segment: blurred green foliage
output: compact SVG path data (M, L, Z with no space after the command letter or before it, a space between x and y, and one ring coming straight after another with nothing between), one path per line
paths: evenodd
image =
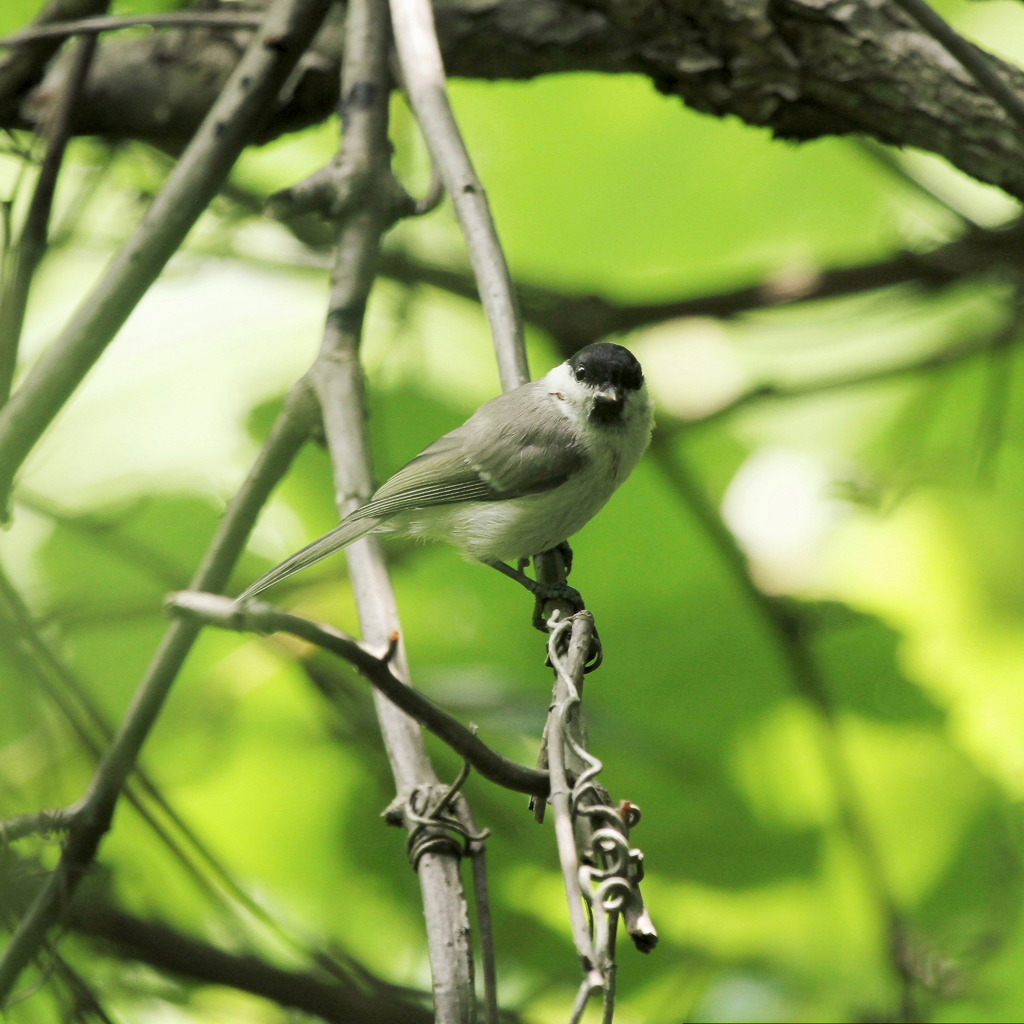
M674 321L624 338L647 366L665 441L576 542L575 580L599 621L607 662L587 685L589 733L612 793L644 808L635 839L647 855L646 897L664 940L648 958L620 943L620 1022L877 1020L898 1018L904 972L920 1019L1014 1021L1024 1016L1021 805L1024 784L1024 619L1020 360L1012 347L934 369L928 355L996 332L1006 316L1007 287L978 281L933 293L907 288L718 321ZM27 464L12 526L0 540L4 567L62 668L56 703L9 632L0 646L0 817L77 800L96 765L73 723L120 720L164 630L163 595L186 584L287 389L315 354L325 301L325 257L226 202L209 214ZM958 219L848 139L789 147L745 126L695 116L635 79L571 76L515 85L454 84L454 102L519 279L635 303L682 297L864 261L950 238ZM143 759L149 778L267 919L249 913L200 853L172 851L134 807L124 806L102 852L102 884L125 909L288 964L310 947L336 946L393 983L429 988L418 891L399 836L379 820L393 792L362 682L294 641L207 633L193 655ZM395 545L396 581L416 683L507 755L532 761L547 708L549 680L527 598L504 580L443 550ZM495 392L497 379L480 310L457 298L382 281L373 299L365 351L378 475L385 475ZM565 1017L578 981L550 826L535 826L522 798L471 778L466 790L489 840L502 1002L538 1024ZM76 143L59 198L68 231L36 282L26 345L30 359L71 311L163 172L150 154ZM177 988L146 970L112 970L106 949L75 938L64 951L118 1020L277 1021L292 1019L271 1004L222 990ZM238 586L335 523L328 461L310 448L277 493L236 576ZM245 156L235 180L264 196L319 166L335 145L329 124ZM923 369L866 384L759 402L704 423L686 410L720 393L720 405L759 381L811 383L917 360ZM339 559L288 582L274 598L303 613L354 630L357 616ZM403 248L439 262L465 264L448 208L395 232ZM960 205L994 220L1012 212L1002 198L912 155L906 163ZM821 689L811 694L794 673L792 640L771 614L790 607ZM45 986L10 1012L18 1023L66 1019L67 1006ZM407 111L394 101L398 167L413 178L423 170ZM0 200L25 201L20 160L0 154ZM529 351L538 375L559 359L551 340L533 332ZM37 4L7 0L0 31L22 26ZM458 761L431 740L440 767L454 776ZM313 683L326 677L341 695L332 707ZM52 863L56 840L36 840L32 852ZM156 1010L158 997L179 1005L169 1017Z

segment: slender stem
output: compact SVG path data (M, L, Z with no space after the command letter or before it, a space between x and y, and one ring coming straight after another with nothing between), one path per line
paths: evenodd
M74 823L75 810L71 808L62 808L35 812L0 821L0 848L17 840L30 836L41 835L45 836L67 831Z
M500 1009L498 1001L496 959L493 924L490 902L490 889L488 876L486 844L481 842L475 845L471 851L473 878L473 884L476 900L478 928L480 934L485 1018L486 1024L500 1024ZM471 815L468 823L472 828L474 824Z
M98 17L59 22L51 25L41 25L0 38L0 48L16 47L41 40L62 40L73 35L93 36L106 32L141 26L157 28L192 27L215 27L246 29L258 29L263 17L257 13L209 12L190 12L114 17Z
M31 282L47 248L49 224L57 180L70 136L73 111L85 81L95 50L95 37L88 37L81 41L75 51L68 74L51 121L46 127L48 144L18 244L10 256L10 262L5 268L5 280L0 291L0 406L7 402L12 386Z
M552 722L547 734L547 756L550 774L550 801L553 811L555 835L568 903L574 941L588 977L595 970L596 958L593 942L585 915L579 880L579 864L573 818L570 803L570 789L566 759L566 734L570 728L569 719L572 714L578 715L584 663L578 659L573 671L565 665L557 650L559 643L566 639L577 623L585 620L592 633L592 620L582 615L577 619L567 620L552 632L549 644L550 658L556 670L556 686L552 712Z
M235 601L204 593L185 592L171 596L170 607L184 615L221 628L255 631L261 633L285 632L306 640L351 663L369 683L392 703L431 731L462 757L481 775L509 789L542 797L547 795L549 787L547 774L516 763L499 754L481 740L477 734L409 685L391 670L392 652L379 656L350 636L332 627L281 611L263 602L246 601L242 613Z
M45 940L48 928L60 918L88 866L93 862L143 744L161 712L171 688L202 627L197 623L178 620L170 627L111 746L95 774L87 794L78 807L61 859L19 924L0 962L0 1007L8 999L17 979ZM218 591L224 587L259 512L272 490L309 434L309 402L306 393L295 390L242 488L229 506L219 531L193 581L194 589Z
M330 7L330 0L276 0L267 12L264 23L136 231L112 261L105 274L0 413L0 510L6 510L14 475L41 436L119 329L217 192L239 153L254 135Z
M530 380L522 329L511 278L483 186L474 169L450 105L446 78L429 0L390 0L397 52L408 97L445 186L453 199L456 213L463 230L479 293L491 326L503 388L507 391Z

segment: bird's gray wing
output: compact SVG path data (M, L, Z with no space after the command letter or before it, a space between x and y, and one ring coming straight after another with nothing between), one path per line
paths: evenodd
M498 501L549 490L565 482L587 462L587 452L541 382L535 382L485 403L466 423L438 440L395 474L373 496L369 503L352 514L348 519L385 517L410 509L471 501Z
M388 517L407 510L470 501L500 501L556 488L584 466L588 457L582 443L539 381L488 402L460 427L439 439L382 485L367 504L352 512L339 526L281 563L238 596L240 601L253 596L281 580L317 562L374 530Z

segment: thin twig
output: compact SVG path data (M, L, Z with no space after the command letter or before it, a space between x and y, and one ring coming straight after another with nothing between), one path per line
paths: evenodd
M0 38L0 48L16 47L46 39L62 39L75 35L90 36L135 27L170 28L218 27L256 30L261 22L264 15L240 12L206 12L196 11L175 13L112 17L94 17L37 26Z
M0 412L0 512L6 510L15 473L40 437L127 318L213 197L242 149L249 143L328 11L331 0L277 0L267 11L264 23L135 232L113 260L100 281Z
M6 124L17 123L17 111L25 96L41 79L51 58L63 44L63 38L42 38L32 43L19 47L0 61L0 121ZM34 22L36 27L104 13L109 6L110 0L48 0Z
M153 727L184 662L200 632L200 624L178 620L168 630L120 728L96 773L77 814L59 863L20 922L0 962L0 1007L6 1002L22 970L36 954L48 930L66 908L87 867L93 862L144 742ZM195 589L218 591L224 587L259 512L272 489L308 437L310 420L308 396L303 389L294 391L249 476L229 506L217 534L192 582Z
M908 955L910 929L893 893L873 835L862 809L853 775L843 753L834 706L798 617L781 602L759 590L751 574L745 555L668 438L655 434L651 452L666 481L702 526L773 643L795 689L815 713L822 759L831 784L843 828L863 872L868 892L888 935L890 963L900 984L902 1020L914 1021L913 994L915 981L912 960Z
M485 1018L486 1024L499 1024L500 1016L497 987L497 970L493 923L490 904L490 888L488 878L486 845L481 843L471 852L472 868L476 898L478 930L480 934Z
M29 836L48 836L67 831L74 824L75 808L63 808L35 812L0 821L0 847Z
M241 606L231 599L205 593L183 592L169 597L170 609L197 620L221 628L262 633L284 632L297 636L349 662L378 692L445 742L481 775L509 789L542 797L547 795L549 786L547 774L506 759L480 740L478 735L402 680L391 669L391 658L377 654L351 636L329 625L316 623L302 617L281 611L266 603L250 600Z
M530 380L521 323L511 278L485 194L459 130L448 97L446 78L429 0L390 0L396 47L407 95L441 178L454 203L456 214L462 227L480 295L492 331L502 384L506 392Z
M62 90L51 119L44 128L47 147L18 243L8 255L5 261L3 285L0 289L0 407L7 401L13 382L31 282L47 249L50 218L58 176L71 134L71 124L75 106L84 85L95 50L95 37L86 37L77 46Z

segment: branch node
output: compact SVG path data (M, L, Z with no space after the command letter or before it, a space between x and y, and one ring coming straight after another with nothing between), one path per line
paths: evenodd
M393 661L399 649L399 645L401 637L399 630L395 630L389 635L387 648L380 659L385 665L390 665Z
M412 867L416 870L423 855L427 853L440 853L460 858L478 853L482 844L490 834L490 830L474 831L468 827L457 805L459 791L469 774L470 766L465 764L454 782L443 790L431 785L419 786L411 792L404 805L405 824L413 824L408 837L407 850Z

